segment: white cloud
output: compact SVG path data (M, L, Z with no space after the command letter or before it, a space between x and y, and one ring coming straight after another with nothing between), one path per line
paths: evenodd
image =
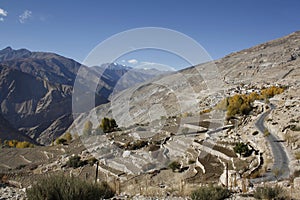
M3 22L4 20L4 16L5 18L8 14L8 12L1 8L0 9L0 22Z
M138 60L134 59L133 59L126 61L130 64L134 64L134 65L138 63Z
M32 17L32 11L28 10L25 10L19 17L19 22L23 24L24 23L30 18Z
M149 62L141 62L140 65L139 65L135 68L139 68L147 70L148 69L155 69L161 71L176 71L176 69L168 65L163 64L159 63Z
M8 12L1 8L0 9L0 15L6 17L8 13Z

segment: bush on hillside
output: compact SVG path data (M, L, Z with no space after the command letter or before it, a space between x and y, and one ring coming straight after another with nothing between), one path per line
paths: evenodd
M27 189L26 193L29 200L39 200L43 199L54 200L74 200L81 199L96 200L110 198L114 196L114 191L109 187L107 183L104 182L100 184L95 184L84 181L78 178L72 177L68 177L61 175L53 175L55 176L48 177L40 180L31 186L32 188Z
M179 170L181 166L179 162L178 161L175 161L171 162L168 166L171 170L172 168L173 173L175 170Z
M113 131L117 130L118 126L115 120L116 119L109 118L111 119L107 118L103 118L101 121L101 122L99 126L103 131L105 133L113 132Z
M71 157L70 157L66 164L67 164L68 167L71 167L75 169L76 168L86 165L88 162L89 161L82 161L80 156L76 155Z
M57 145L62 144L64 145L67 144L67 140L64 138L58 138L57 140L56 138L56 143Z
M234 148L233 147L234 152L239 154L241 157L242 155L246 157L250 155L251 155L252 152L251 151L248 147L248 145L241 142L238 143L237 142Z
M4 147L19 148L32 148L35 146L31 143L26 141L10 140L5 140L3 145Z
M71 133L70 132L66 132L63 136L63 138L64 138L68 141L66 142L71 142L73 138Z
M254 194L254 198L257 199L265 199L269 200L273 199L280 200L287 200L288 198L288 196L286 195L284 190L280 187L279 186L271 187L265 186L267 187L259 187L255 190Z
M230 191L227 189L219 186L213 187L215 186L205 186L195 190L191 193L191 199L194 200L222 200L229 197L230 195Z

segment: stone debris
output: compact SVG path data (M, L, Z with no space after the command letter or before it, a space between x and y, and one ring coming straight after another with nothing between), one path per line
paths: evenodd
M25 200L26 198L26 192L25 188L21 189L12 187L4 186L5 187L0 187L0 200Z

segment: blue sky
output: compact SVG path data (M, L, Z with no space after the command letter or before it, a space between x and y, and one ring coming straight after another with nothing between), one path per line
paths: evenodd
M184 0L128 0L86 1L80 0L76 1L66 0L62 1L54 0L49 1L27 0L0 0L0 49L10 46L16 49L21 48L26 48L33 51L50 51L69 57L81 62L94 47L104 40L115 34L129 29L143 27L162 27L172 29L183 33L194 39L204 47L214 60L236 51L289 34L300 29L300 1L296 0L215 0L198 1ZM140 53L125 58L148 62L157 62L172 65L180 69L181 62L172 62L169 55L164 58L157 58L153 56L148 60L146 54Z

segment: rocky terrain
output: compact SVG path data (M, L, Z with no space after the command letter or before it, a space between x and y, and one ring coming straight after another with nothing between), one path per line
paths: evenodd
M145 199L149 196L164 199L184 198L200 185L215 184L226 186L234 192L233 198L253 199L253 191L258 187L264 185L280 185L295 199L299 198L299 164L300 154L299 134L300 126L299 122L300 52L300 32L295 32L285 37L234 53L215 61L188 68L181 71L150 80L157 75L155 71L146 79L140 80L136 74L128 75L128 79L138 79L133 83L126 81L127 85L119 78L127 70L112 63L106 70L93 66L90 77L106 72L103 78L104 87L100 84L97 90L109 103L100 105L80 115L68 129L73 135L73 140L66 145L40 146L25 149L3 148L0 152L0 158L4 160L0 165L2 183L21 188L25 188L32 184L32 180L36 180L48 174L61 173L82 177L87 180L93 180L96 164L87 162L94 157L99 161L99 180L106 180L120 198L131 197L138 199ZM7 63L16 66L16 62L9 61L1 67L3 79L3 90L11 85L16 92L7 92L2 101L3 116L9 123L2 126L9 130L18 130L19 137L26 137L21 131L23 126L11 128L9 118L17 115L9 115L6 99L14 103L12 107L21 113L33 104L14 102L12 97L21 94L22 88L16 87L18 81L13 81L10 74L21 73L23 79L46 91L64 91L66 95L71 87L66 79L58 84L47 80L46 75L39 73L36 77L17 68L8 68ZM248 95L253 92L261 94L261 90L275 86L286 88L283 92L269 99L251 101L251 112L230 117L215 106L224 98L238 94ZM114 118L120 127L110 132L99 131L101 120L105 117ZM63 115L47 126L47 137L64 125L68 118ZM6 48L5 53L0 59L9 59L17 54L22 60L31 54L26 51L14 52ZM81 160L86 161L85 165L75 168L65 165L73 155L79 155ZM236 144L244 144L248 150L242 154L235 151ZM115 93L111 93L113 86L126 85ZM12 193L9 189L1 188L5 194ZM85 77L79 77L84 84ZM41 93L39 98L43 98L44 93ZM83 84L82 89L89 85ZM143 84L136 85L136 81ZM61 128L61 133L66 130Z
M85 77L76 77L83 80L77 88L82 96L95 93L96 105L98 105L109 102L111 93L120 91L137 83L139 83L164 73L157 70L151 70L146 72L142 70L132 70L132 68L115 64L106 64L99 67L88 68L75 61L53 53L33 52L25 49L13 50L10 46L0 51L0 92L1 115L8 123L0 132L6 132L2 139L19 139L31 141L42 144L48 144L64 133L73 121L72 110L72 97L73 85L79 68L86 71ZM92 92L89 86L93 80L98 84L98 89ZM116 90L115 87L118 81L122 77L122 86ZM130 71L127 76L123 75Z
M300 125L299 121L300 117L299 113L300 111L300 97L298 92L299 88L299 85L294 87L289 88L286 92L274 98L272 102L276 105L276 108L271 112L269 116L266 120L266 125L270 132L275 134L280 140L285 141L284 145L286 149L289 153L290 164L290 168L292 171L292 173L298 174L300 170L299 162L300 158L300 144L299 137Z
M112 98L110 104L97 107L95 112L100 113L104 113L103 116L113 115L117 116L118 123L122 126L137 123L141 123L149 121L148 108L159 109L161 113L157 118L163 115L169 116L176 115L186 112L197 112L216 103L220 98L224 98L224 94L226 90L245 84L260 85L271 83L281 83L285 85L297 83L300 71L299 66L300 60L298 57L300 54L300 32L295 32L285 37L256 46L239 52L233 53L221 59L193 67L185 69L179 72L123 91ZM212 73L216 77L211 82L209 79L208 73ZM163 107L162 109L152 105L159 105ZM215 70L216 66L218 71L209 71Z
M127 89L112 97L110 103L95 108L88 113L83 114L74 122L69 131L81 135L85 122L90 119L95 129L99 124L101 119L106 116L115 118L120 127L124 127L127 132L112 136L112 140L105 135L97 136L86 139L82 138L83 143L91 153L103 163L113 169L130 174L139 174L162 168L157 163L167 163L173 160L177 160L183 168L187 167L186 174L192 173L188 179L185 174L179 179L185 182L194 176L197 177L200 173L216 175L217 179L210 177L210 181L217 180L225 184L224 171L228 162L229 164L230 177L235 180L238 190L242 188L243 178L249 176L251 182L255 183L258 177L270 177L264 180L273 181L292 177L297 170L294 152L288 150L286 142L292 141L292 148L297 149L297 136L288 134L289 140L278 134L277 128L282 129L286 132L292 128L297 132L298 114L298 101L294 101L288 108L294 111L281 111L291 114L286 119L291 124L286 127L270 127L269 122L265 125L271 135L266 138L265 131L258 128L256 124L262 114L270 108L266 103L257 101L253 106L256 108L249 116L240 118L238 124L233 124L236 128L223 131L226 126L225 114L213 111L208 113L207 120L203 119L204 115L199 115L202 111L213 109L219 100L229 95L250 93L254 91L260 93L261 89L276 85L283 85L288 89L279 96L269 100L275 107L269 116L265 113L262 123L267 117L279 114L278 109L284 110L275 99L287 95L292 99L297 99L296 95L299 88L299 78L300 32L295 32L285 37L256 46L227 56L219 60L185 69L179 72ZM141 135L147 135L151 138L157 134L164 138L172 138L162 143L158 143L160 147L156 154L148 152L143 148L129 152L112 142L121 139L123 134L131 136L123 139L123 143L133 143L140 140L152 141ZM224 153L232 149L236 142L247 143L256 153L250 157L241 161ZM283 169L282 159L276 160L273 156L278 156L274 149L278 147L283 148L283 153L287 158L289 169ZM210 66L217 66L219 72L213 72L218 79L214 82L201 73L209 73ZM196 134L186 138L183 133L191 134L195 131L203 131L203 128L207 128L206 134ZM201 152L213 159L209 162L201 161ZM187 164L189 159L197 161L195 166ZM205 121L209 123L208 127L201 125ZM188 120L187 116L194 116L194 120ZM217 127L212 127L213 122L219 124ZM206 171L214 168L222 170ZM193 126L200 121L198 128ZM285 116L278 115L278 120ZM145 166L152 166L144 171ZM273 126L280 124L274 121ZM284 119L282 125L288 123ZM225 160L218 160L221 156ZM142 129L145 133L136 130ZM193 188L190 184L187 188ZM184 130L188 126L188 131ZM207 134L211 132L217 134ZM204 147L201 141L204 141ZM274 174L277 169L278 173ZM160 173L156 176L160 177Z

